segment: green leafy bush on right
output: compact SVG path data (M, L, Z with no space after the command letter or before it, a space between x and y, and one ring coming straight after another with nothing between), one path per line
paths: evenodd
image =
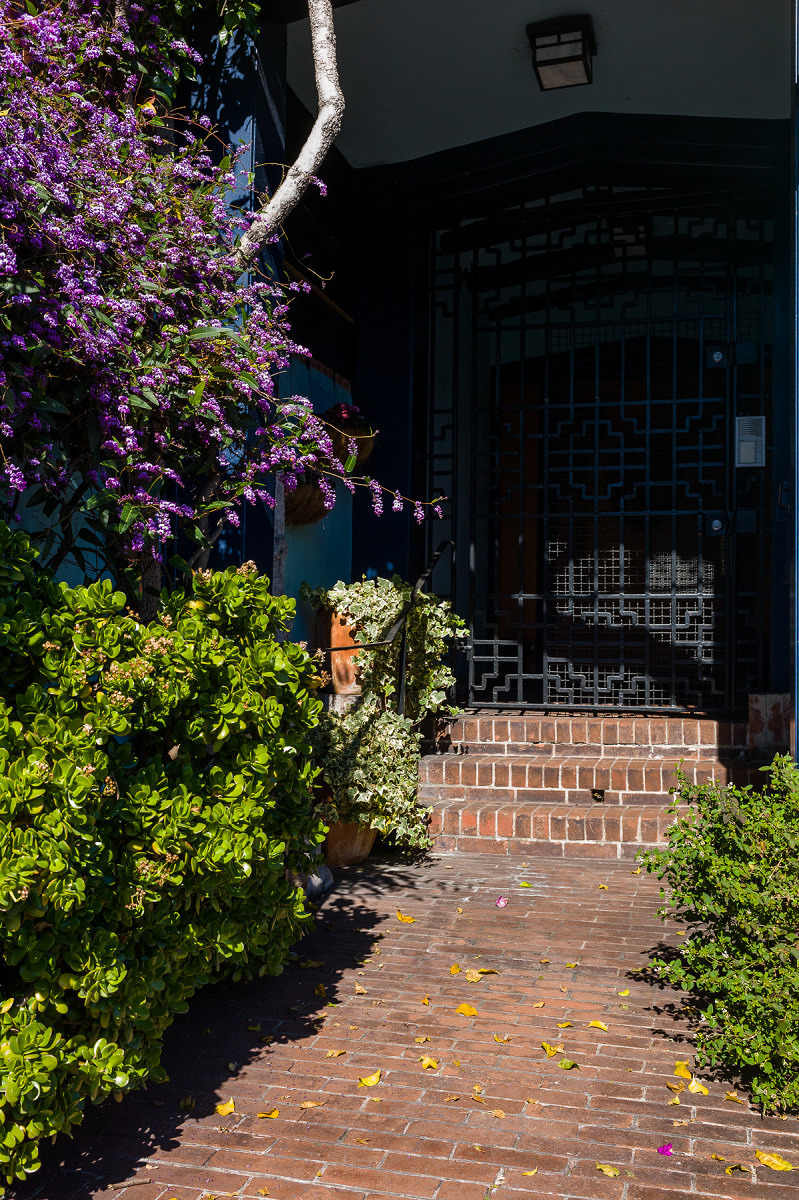
M321 707L311 691L315 665L299 647L281 639L294 603L274 596L251 564L221 572L195 572L191 589L163 598L158 618L146 625L124 609L124 597L106 581L72 590L37 568L28 538L0 524L0 954L0 1176L20 1180L39 1166L39 1142L79 1123L87 1104L164 1078L159 1064L163 1032L199 986L223 976L235 979L278 972L311 915L291 876L312 870L325 831L311 804L314 781L310 740Z
M691 1002L701 1019L696 1035L698 1064L719 1066L741 1078L764 1111L787 1111L799 1109L799 769L788 755L778 755L766 771L764 788L693 784L681 777L674 802L692 807L668 829L668 847L646 853L646 869L665 881L662 917L677 919L690 932L674 953L657 956L651 963L661 978L694 995Z

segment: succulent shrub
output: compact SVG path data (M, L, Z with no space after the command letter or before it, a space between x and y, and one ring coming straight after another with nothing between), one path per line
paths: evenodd
M304 650L281 639L293 602L269 595L268 582L251 567L194 574L192 589L163 598L158 618L146 625L124 609L124 597L107 581L71 590L37 568L28 538L0 524L0 673L6 685L0 704L0 1058L0 1169L9 1181L37 1169L39 1141L79 1123L86 1104L160 1078L161 1035L195 990L212 979L277 973L308 918L303 892L291 883L291 874L310 870L324 832L310 802L314 778L310 742L320 706L310 690L314 667Z

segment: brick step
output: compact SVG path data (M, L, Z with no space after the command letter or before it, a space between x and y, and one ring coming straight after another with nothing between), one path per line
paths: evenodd
M506 855L551 856L632 859L642 850L665 843L666 828L676 819L660 803L619 806L526 802L508 803L492 800L444 800L431 809L430 831L436 851Z
M465 713L450 724L447 739L452 748L462 752L524 754L556 757L566 754L588 754L644 758L685 757L710 759L746 753L750 749L747 723L684 717L587 717L538 714L529 712L503 713L496 710L478 710Z
M609 804L669 802L671 789L676 786L678 766L691 783L707 783L715 779L722 783L746 784L760 779L756 766L748 762L726 763L719 759L685 758L680 760L576 755L545 759L528 754L447 754L422 756L419 770L419 800L430 805L440 801L471 798L508 803L537 800L558 803L590 803L599 799Z

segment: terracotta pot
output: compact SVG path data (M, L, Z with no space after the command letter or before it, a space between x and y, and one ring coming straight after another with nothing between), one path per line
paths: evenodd
M331 689L335 694L356 695L360 693L361 687L357 664L358 649L351 653L341 650L328 654L324 666L331 676ZM341 647L355 646L358 639L352 628L343 617L336 613L322 610L317 615L315 637L316 645L320 647Z
M373 846L377 833L375 829L355 823L339 823L331 825L325 841L325 853L327 865L331 867L339 867L353 865L364 861L368 856Z

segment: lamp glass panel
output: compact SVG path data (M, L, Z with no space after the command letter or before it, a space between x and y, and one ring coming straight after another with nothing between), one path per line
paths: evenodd
M566 62L539 63L538 70L541 86L545 89L549 89L586 84L588 80L585 63L581 60Z

